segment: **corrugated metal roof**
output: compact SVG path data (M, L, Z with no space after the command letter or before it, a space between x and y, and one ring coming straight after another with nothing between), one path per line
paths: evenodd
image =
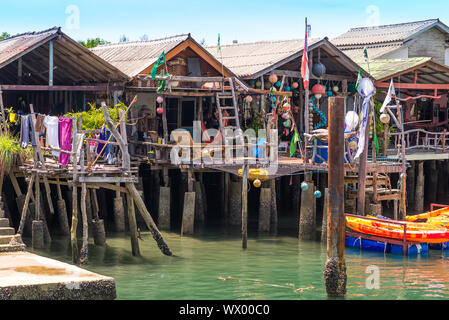
M150 66L156 61L163 51L166 53L174 48L181 43L188 39L189 35L185 34L161 39L144 41L128 42L103 45L92 49L92 52L113 65L121 71L130 77L134 77Z
M332 43L339 47L344 46L365 45L396 42L401 42L407 39L417 33L435 25L437 25L442 29L447 30L447 26L443 24L437 19L430 19L428 20L396 24L367 27L352 28L347 32L333 39Z
M394 44L384 45L379 46L367 47L367 50L369 59L375 59L380 58L384 55L390 53L403 47L403 45L398 43ZM364 57L363 51L364 47L351 48L347 48L341 47L340 50L344 53L350 58L354 61L362 60Z
M59 28L55 27L41 32L33 32L21 34L4 39L0 41L0 68L7 64L18 56L29 50L31 48L41 43L54 36L59 33Z
M389 78L394 75L414 68L418 66L426 63L433 60L429 57L416 57L418 58L398 59L380 59L369 62L369 68L365 60L356 61L360 66L366 70L370 70L370 74L372 75L375 80L384 80ZM446 67L448 70L449 72L449 68Z
M251 76L262 70L268 68L274 64L293 55L304 50L304 39L294 39L292 40L262 41L258 42L234 44L230 45L222 45L221 52L217 52L217 46L210 46L206 48L215 58L221 62L239 77L246 78ZM309 47L323 39L309 39Z

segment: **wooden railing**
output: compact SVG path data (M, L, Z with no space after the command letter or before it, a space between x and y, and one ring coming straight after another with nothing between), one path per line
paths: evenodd
M390 147L389 146L388 151L395 150L397 145L401 144L402 135L404 134L405 148L406 150L419 149L447 152L447 148L446 146L449 139L449 133L445 130L442 132L430 132L423 129L412 129L404 132L391 133L390 136L393 140L393 144L394 148Z

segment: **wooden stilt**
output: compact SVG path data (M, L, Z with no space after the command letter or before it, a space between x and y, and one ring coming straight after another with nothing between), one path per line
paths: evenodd
M162 236L162 235L155 224L142 199L133 183L126 183L126 187L128 190L131 197L133 198L138 209L147 226L152 234L153 237L162 253L169 256L173 255Z
M72 189L72 216L71 235L72 257L72 261L73 263L77 263L79 259L78 245L77 240L78 215L78 194L77 190L78 190L76 183L74 183Z
M82 183L81 190L81 209L83 228L82 242L82 246L80 254L80 262L83 264L87 264L88 260L88 222L87 217L86 200L86 196L87 190L86 183Z
M133 198L128 193L126 196L127 202L128 216L129 226L131 237L131 242L132 254L135 256L140 256L140 250L138 240L137 227L135 213L135 206Z
M324 277L326 289L328 296L344 296L346 293L346 268L344 256L345 246L345 226L344 203L344 160L342 156L344 152L344 133L341 129L344 125L344 97L330 97L329 102L329 175L328 182L329 190L328 215L327 228L328 232L327 237L327 259L324 270Z
M27 217L29 203L31 196L35 178L35 174L32 174L32 175L28 184L28 188L24 204L22 210L20 224L18 230L18 232L21 236L23 233L23 231Z
M248 217L248 211L247 213L248 207L248 181L249 169L247 164L245 164L242 169L242 199L241 203L242 203L241 209L242 215L242 248L245 249L247 248L247 241L248 233L247 229Z
M325 188L324 197L323 213L322 222L321 241L321 242L326 244L327 242L327 230L328 210L328 203L329 199L328 194L328 188Z
M276 179L272 179L270 180L271 206L271 211L270 228L270 232L272 235L276 235L278 230L278 219L277 200Z
M424 163L423 161L419 161L417 166L418 174L417 172L417 177L415 193L415 211L422 213L424 209Z

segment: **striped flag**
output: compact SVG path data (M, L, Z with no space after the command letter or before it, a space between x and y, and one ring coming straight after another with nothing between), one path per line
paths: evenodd
M308 89L309 85L309 71L308 50L308 28L307 19L306 17L305 24L305 39L304 50L302 59L301 70L301 77L302 75L304 85L304 89Z
M368 64L369 61L368 55L367 48L365 45L363 52L365 60Z

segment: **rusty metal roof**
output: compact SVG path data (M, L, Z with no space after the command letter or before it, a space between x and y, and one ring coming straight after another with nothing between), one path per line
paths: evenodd
M130 77L134 77L150 66L156 61L163 51L168 52L189 38L188 34L181 35L160 39L144 41L126 42L103 45L92 49L91 51L103 59L107 61L129 76Z
M254 75L260 71L270 67L276 63L304 50L304 39L294 39L292 40L286 40L264 41L226 45L221 45L221 52L217 51L217 46L209 46L205 48L221 62L238 76L244 78L248 78ZM309 47L318 42L323 39L309 39L308 43Z
M349 46L383 44L398 42L402 43L412 38L418 34L436 26L443 32L449 33L449 28L438 19L430 19L427 20L396 24L367 27L352 28L347 32L333 39L332 43L338 47Z
M0 82L3 84L15 84L17 80L18 64L13 62L22 57L24 75L23 84L34 85L39 85L48 83L45 74L48 73L49 45L50 40L53 40L54 48L54 85L61 85L86 84L112 82L125 82L129 79L125 74L84 47L63 33L59 28L55 27L41 32L32 32L20 34L6 39L0 40Z
M0 68L6 65L12 61L16 59L16 57L24 54L34 47L55 37L58 36L59 28L55 27L41 32L32 32L21 34L4 39L0 41Z

